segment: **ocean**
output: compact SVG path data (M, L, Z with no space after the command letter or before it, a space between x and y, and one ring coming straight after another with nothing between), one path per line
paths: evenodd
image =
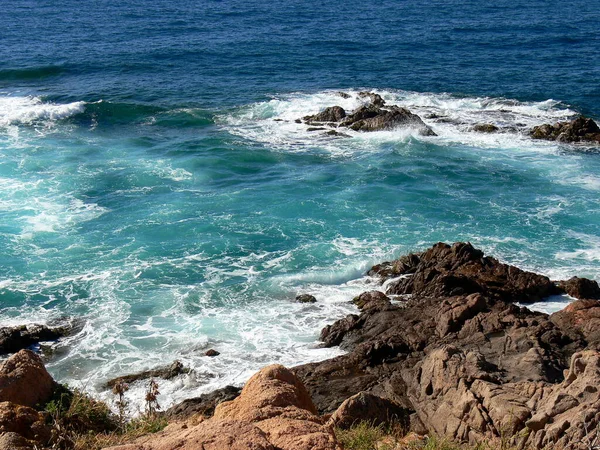
M278 2L137 0L17 0L4 4L0 24L0 326L76 319L82 331L58 343L47 365L54 378L108 400L113 396L101 386L109 378L180 361L194 372L160 384L161 407L230 384L240 384L263 365L276 362L291 366L337 355L341 350L318 348L320 328L357 309L348 302L361 291L382 288L365 274L369 266L439 242L468 241L500 260L559 279L578 275L600 280L600 148L531 140L528 128L584 115L600 120L600 9L590 1L391 1L319 4L287 0ZM336 104L350 111L365 102L356 95L364 89L379 93L388 103L404 106L420 116L438 135L424 137L409 128L337 137L311 130L294 120ZM549 313L562 307L569 298L555 298L534 306ZM501 133L486 134L473 131L474 124L501 126ZM130 392L133 409L143 400L140 384ZM316 304L294 303L300 292L315 295ZM210 347L222 353L214 359L203 356Z

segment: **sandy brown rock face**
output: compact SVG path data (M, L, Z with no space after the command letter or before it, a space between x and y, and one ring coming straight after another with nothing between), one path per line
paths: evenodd
M344 428L348 428L363 421L368 422L375 426L396 423L406 429L409 424L409 416L408 411L395 403L389 400L367 392L360 392L344 401L337 410L333 413L328 422L328 425Z
M567 331L575 335L580 335L586 342L588 348L593 349L600 350L600 301L596 300L579 300L570 304L562 310L551 315L550 320L562 329Z
M50 428L46 424L43 415L37 411L29 407L15 404L10 402L0 402L0 433L15 433L28 440L32 440L40 444L45 444L50 440L51 434Z
M0 434L0 450L34 450L36 443L32 441L26 439L22 436L16 433L12 432L5 432Z
M39 356L28 350L22 350L13 355L0 366L0 401L9 402L32 407L45 402L51 397L56 384L46 369Z
M252 377L247 383L239 397L232 401L222 403L217 406L213 417L194 426L184 427L174 425L155 435L143 438L130 445L114 447L111 450L169 450L175 448L183 450L189 450L202 448L206 450L235 450L239 449L274 450L341 450L334 436L316 414L316 409L305 387L292 372L280 365L273 365L265 368Z

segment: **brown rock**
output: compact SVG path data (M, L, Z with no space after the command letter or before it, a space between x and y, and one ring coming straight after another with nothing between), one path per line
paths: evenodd
M296 296L295 301L299 303L316 303L317 299L312 295L308 294L301 294Z
M334 436L315 414L316 410L304 386L292 372L280 365L272 365L261 370L247 382L239 397L234 400L218 404L213 417L194 426L168 428L158 434L140 439L132 444L112 448L112 450L170 450L174 448L180 449L231 450L235 449L278 450L341 450Z
M596 300L579 300L570 304L562 310L555 313L550 316L550 320L564 332L575 336L579 335L588 343L588 348L600 350L600 301Z
M28 350L22 350L13 355L0 366L0 402L12 402L21 405L33 407L39 404L43 404L50 399L56 384L44 366L39 356Z
M498 127L492 124L475 124L472 129L477 132L484 133L495 133L499 131Z
M205 356L211 357L215 357L220 355L220 352L217 351L213 349L210 349L205 352Z
M395 106L388 109L376 109L371 106L360 112L360 115L364 117L359 119L356 113L351 116L342 124L356 131L370 132L375 131L388 130L400 127L406 127L417 128L420 134L426 136L435 136L435 134L422 120L418 115L411 113L408 109Z
M600 299L600 287L596 281L585 278L573 277L568 280L558 282L558 286L571 296L580 299Z
M526 303L538 301L545 297L560 293L560 289L546 277L501 263L492 257L485 257L482 251L476 249L469 243L456 243L451 246L443 243L438 243L425 252L415 255L419 261L417 265L411 264L408 269L413 275L390 284L387 294L412 294L416 296L427 296L442 297L480 293L507 301ZM390 265L403 267L404 263L388 263ZM405 273L400 270L396 274L401 275Z
M349 428L354 425L364 421L368 422L376 426L383 424L400 424L405 430L409 423L409 415L407 410L399 405L387 399L372 394L367 392L361 392L345 400L329 419L328 425L344 428Z
M43 415L37 411L29 407L9 402L0 402L0 433L15 433L26 439L34 441L40 444L45 444L50 440L51 434L51 430L46 424Z
M69 325L51 328L45 325L33 324L20 326L0 328L0 354L10 353L14 353L27 348L42 341L55 341L62 337L67 336L73 332L73 327Z
M358 97L361 98L367 98L369 99L371 104L377 107L381 107L385 105L385 102L382 97L378 94L371 92L363 91L358 93Z
M585 142L600 143L600 129L596 123L590 118L581 116L570 122L559 122L554 125L545 124L540 126L536 126L531 130L530 134L532 138L537 139L554 140L562 142Z
M0 450L34 450L36 442L26 439L22 436L16 433L12 432L5 432L0 434Z

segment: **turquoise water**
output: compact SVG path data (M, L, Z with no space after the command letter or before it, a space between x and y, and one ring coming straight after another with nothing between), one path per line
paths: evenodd
M15 1L1 19L0 74L0 261L0 325L78 318L84 328L59 346L48 367L57 378L106 397L100 383L111 377L180 360L196 370L192 375L161 385L165 405L229 383L240 383L261 366L274 361L291 365L336 355L337 350L315 348L320 328L354 309L347 302L356 294L376 286L364 274L371 264L442 241L467 240L507 262L560 279L576 275L600 279L600 154L597 148L533 141L525 133L530 126L571 118L579 112L600 119L598 11L588 2L559 3L561 15L538 14L547 2L498 2L492 7L469 2L381 2L377 7L349 1L343 13L333 5L313 7L298 3L174 2L163 0L148 4L132 1L92 4ZM293 120L336 104L351 110L361 104L355 93L368 88L420 115L439 136L423 137L408 129L336 138L310 131ZM488 135L470 131L476 123L495 123L512 131ZM293 304L295 295L307 292L318 297L315 305ZM219 358L202 357L208 347L221 351ZM336 95L339 89L353 95L347 100Z

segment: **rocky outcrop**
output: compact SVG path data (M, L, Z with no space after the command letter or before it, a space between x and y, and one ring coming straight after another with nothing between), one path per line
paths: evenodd
M303 117L301 121L299 118L296 122L300 123L304 122L308 125L326 125L351 129L355 131L368 132L394 129L401 127L418 129L419 134L426 136L432 136L436 135L430 127L426 125L420 117L407 109L395 105L386 106L385 102L379 94L367 91L358 93L358 99L368 99L368 104L359 107L349 114L339 106L328 107L316 114ZM337 131L334 135L341 135Z
M596 281L578 277L573 277L565 281L559 281L557 284L564 292L573 297L580 299L600 299L600 287Z
M177 424L168 427L162 432L142 438L132 444L110 448L114 450L169 450L175 448L183 450L189 450L201 448L205 450L245 449L268 450L342 450L333 434L323 423L322 419L316 415L316 409L306 389L297 377L287 369L279 365L272 365L261 370L247 382L239 397L232 401L220 403L215 410L214 416L195 425Z
M376 266L370 271L370 275L379 275L382 279L386 279L408 275L412 276L402 278L390 284L386 293L391 295L406 294L423 297L446 297L456 295L467 295L473 293L479 293L505 301L527 303L538 301L545 297L564 292L546 277L501 263L494 258L484 256L483 252L474 248L470 243L457 243L451 246L443 243L438 243L425 252L409 255L394 261Z
M600 397L598 383L600 301L582 300L551 316L531 311L513 303L536 301L565 290L545 277L504 264L465 243L449 245L439 243L424 252L409 255L374 267L370 273L387 281L388 294L405 295L405 302L393 303L383 293L367 292L353 300L361 310L323 329L321 337L325 346L339 345L349 353L326 361L296 367L294 371L305 384L320 412L341 415L341 405L351 396L375 396L406 411L411 429L420 432L424 429L458 441L475 443L484 439L492 441L511 438L514 445L539 449L559 445L566 450L578 449L587 430L593 434L600 419ZM580 292L594 292L593 283L576 281L575 285L587 287Z
M317 299L312 295L308 294L300 294L296 296L295 301L299 303L316 303Z
M569 122L559 122L553 125L547 124L534 127L530 133L531 137L535 139L553 140L561 142L583 142L600 143L600 129L596 123L590 118L581 116Z
M71 325L65 325L57 327L49 327L45 325L32 324L13 327L6 327L0 328L0 354L14 353L43 341L55 341L61 338L69 335L74 331Z
M359 393L345 400L335 412L331 416L328 422L329 425L344 428L349 428L362 422L367 422L375 426L384 425L392 423L398 424L406 429L410 421L408 411L390 400L377 396L367 392L359 392Z
M496 125L487 123L489 124L477 124L473 126L472 130L476 132L485 133L495 133L499 131L500 130Z
M141 380L153 378L160 378L168 380L176 377L180 375L189 373L190 369L183 366L183 364L177 360L168 366L123 376L117 377L106 382L105 386L108 388L112 388L119 383L132 383ZM206 356L212 356L211 354Z
M55 382L47 371L40 357L31 351L27 350L22 350L13 355L0 366L0 402L11 402L20 405L31 407L44 403L50 399L56 386Z
M199 414L206 417L212 416L217 405L225 401L231 401L240 395L241 388L229 386L208 393L195 398L187 399L180 403L170 408L166 411L166 416L170 418L183 419L191 417L195 414Z

